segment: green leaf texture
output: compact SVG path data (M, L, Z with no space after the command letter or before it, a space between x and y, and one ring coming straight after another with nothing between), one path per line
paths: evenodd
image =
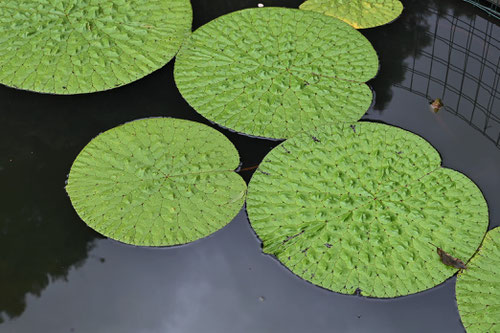
M104 132L91 141L80 153L72 165L66 189L79 216L92 228L103 235L128 244L148 246L167 246L187 243L206 236L225 226L240 210L245 199L246 184L234 170L239 166L239 156L234 146L220 133L205 125L184 120L165 118L153 118L131 122Z
M196 30L182 47L176 59L174 75L180 92L193 108L208 119L230 129L257 137L286 138L297 132L329 122L357 121L365 112L372 102L372 92L364 82L374 77L378 69L378 58L371 44L358 32L344 22L314 12L292 9L268 7L249 9L231 13L214 20Z
M358 292L367 296L387 298L410 294L425 290L441 283L458 270L441 263L436 247L440 247L450 255L467 261L477 249L488 227L488 208L483 196L475 184L461 173L441 167L439 153L421 137L391 126L373 123L358 123L351 125L331 126L311 134L300 134L276 147L265 158L250 181L247 199L247 209L252 226L263 243L263 251L275 256L294 273L315 284L334 291L347 294Z
M369 28L387 24L399 17L403 10L403 4L398 0L308 0L300 6L300 9L314 11L337 18L346 22L357 29Z
M46 93L65 94L87 93L105 90L124 85L141 78L165 65L177 52L184 38L191 32L192 12L189 0L29 0L2 0L0 4L0 83L16 88Z
M500 227L488 232L481 247L468 264L468 268L462 271L458 276L456 286L456 295L458 307L462 321L468 333L496 333L500 332Z

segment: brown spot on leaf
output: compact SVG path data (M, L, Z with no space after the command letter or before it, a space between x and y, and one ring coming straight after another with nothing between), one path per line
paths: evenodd
M467 268L465 263L461 260L452 256L443 250L441 248L437 247L437 252L443 264L452 267L459 269L465 269Z

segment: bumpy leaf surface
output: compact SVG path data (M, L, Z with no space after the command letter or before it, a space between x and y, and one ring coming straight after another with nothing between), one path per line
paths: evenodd
M205 117L225 127L254 136L277 138L287 138L294 133L330 122L356 121L366 112L372 100L372 92L364 82L374 77L378 69L378 58L372 46L361 34L344 22L313 12L282 8L254 8L231 13L210 22L195 31L182 47L176 59L175 68L175 79L179 90L192 107Z
M423 139L409 132L386 125L370 123L358 123L351 126L332 126L312 134L300 134L277 147L266 156L250 182L247 199L247 209L252 226L263 243L263 251L275 256L294 273L315 284L337 292L349 294L359 292L363 295L386 298L415 293L435 286L454 274L458 269L443 264L436 250L438 246L451 255L464 261L471 257L479 245L488 225L488 209L482 194L472 181L460 173L440 166L440 157L436 150Z
M104 90L130 83L162 67L175 55L184 39L191 32L192 12L189 0L1 0L0 5L0 83L17 88L47 93L66 94L86 93Z
M482 332L496 333L500 332L500 228L496 228L488 232L479 251L474 256L468 264L468 268L460 273L457 279L456 290L456 295L458 307L462 321L468 333L484 333Z
M187 243L208 235L225 226L239 211L244 201L246 184L234 170L239 166L239 156L234 146L220 133L205 125L184 120L164 118L154 118L131 122L102 133L88 144L77 157L71 169L66 189L79 216L92 228L106 236L125 243L149 246L163 246Z
M374 27L386 24L396 19L402 13L403 7L402 3L398 0L308 0L300 6L300 9L314 11L338 18L353 26L354 28L359 29Z

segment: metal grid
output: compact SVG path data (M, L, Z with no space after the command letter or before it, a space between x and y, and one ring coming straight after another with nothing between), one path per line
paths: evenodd
M476 0L462 0L469 3L483 10L489 14L490 15L498 19L500 19L500 0L486 0L482 1Z
M472 127L479 131L500 149L500 25L494 20L488 20L476 15L469 17L440 12L430 9L433 16L431 22L431 29L426 32L415 33L415 53L405 61L405 65L408 75L404 81L394 85L431 100L440 97L445 105L443 109L455 115L465 121ZM430 45L418 46L422 33L432 40Z

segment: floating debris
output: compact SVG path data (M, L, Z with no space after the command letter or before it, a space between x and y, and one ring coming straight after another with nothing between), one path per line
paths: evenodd
M435 100L431 102L431 107L432 109L435 113L439 112L439 111L444 105L441 99L440 98L436 98Z

